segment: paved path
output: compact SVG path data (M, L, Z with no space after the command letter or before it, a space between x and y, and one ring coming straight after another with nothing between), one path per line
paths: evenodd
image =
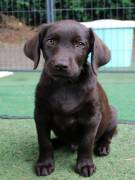
M9 47L11 46L7 47L9 46L4 47L0 47L0 70L32 70L33 68L33 62L26 57L23 52L23 47L22 45L18 45L18 47ZM38 70L39 68L40 70L43 65L43 60L41 60Z

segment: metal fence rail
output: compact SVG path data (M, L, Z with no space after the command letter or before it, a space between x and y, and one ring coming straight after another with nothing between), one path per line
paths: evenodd
M35 29L39 24L54 20L55 21L63 19L74 19L81 22L97 20L102 19L110 19L131 20L135 20L135 2L132 0L125 1L123 0L20 0L1 0L0 3L0 70L16 70L21 71L28 70L32 70L33 66L32 62L25 57L23 53L23 45L25 41L35 33ZM134 39L134 35L133 37L131 53L131 62L130 66L126 67L118 67L114 68L110 67L101 69L104 71L120 71L120 72L124 71L131 72L135 71L135 55L134 50L135 46ZM39 69L41 69L43 64L43 60L42 59ZM119 37L115 38L119 41ZM123 48L123 54L125 51Z

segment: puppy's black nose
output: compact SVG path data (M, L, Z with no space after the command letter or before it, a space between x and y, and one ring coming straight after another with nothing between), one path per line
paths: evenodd
M68 68L68 66L64 64L56 64L55 67L56 70L59 71L66 71Z

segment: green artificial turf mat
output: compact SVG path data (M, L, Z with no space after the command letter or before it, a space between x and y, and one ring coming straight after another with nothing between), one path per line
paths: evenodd
M35 87L38 81L40 76L40 72L18 72L11 76L3 78L0 78L0 105L1 103L0 111L0 115L17 116L33 116L34 102L34 95ZM135 121L135 112L134 114L135 106L135 74L129 73L100 73L98 77L98 78L105 90L108 96L110 103L116 107L118 111L118 119L121 120L126 120Z
M60 150L55 151L55 163L56 165L55 172L51 175L47 177L36 177L36 176L33 170L33 167L38 155L38 147L36 134L35 125L33 120L0 120L0 180L38 180L42 179L51 180L69 180L88 179L90 178L83 178L78 175L74 173L74 168L76 157L76 153L72 153L64 148ZM118 125L118 135L114 137L113 141L111 145L111 151L110 155L102 158L94 157L94 161L97 167L97 171L90 179L93 180L134 180L135 176L135 126L127 125Z
M37 83L40 76L40 73L36 72L34 73L24 72L26 73L15 73L15 75L3 78L0 78L0 87L1 85L0 92L0 104L2 104L1 108L0 109L0 115L5 115L14 116L12 115L19 116L33 116L34 102L34 97L35 87Z
M104 89L108 96L110 104L117 108L118 115L118 119L121 120L126 120L135 121L135 73L125 73L119 74L121 73L111 74L112 73L105 74L107 73L103 74L101 73L99 77L99 79Z

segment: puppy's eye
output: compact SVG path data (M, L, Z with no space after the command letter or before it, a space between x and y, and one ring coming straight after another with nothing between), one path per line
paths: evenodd
M56 43L55 39L49 39L46 41L48 46L54 46Z
M78 47L83 48L87 45L83 42L81 41L76 42L74 43L75 47Z

